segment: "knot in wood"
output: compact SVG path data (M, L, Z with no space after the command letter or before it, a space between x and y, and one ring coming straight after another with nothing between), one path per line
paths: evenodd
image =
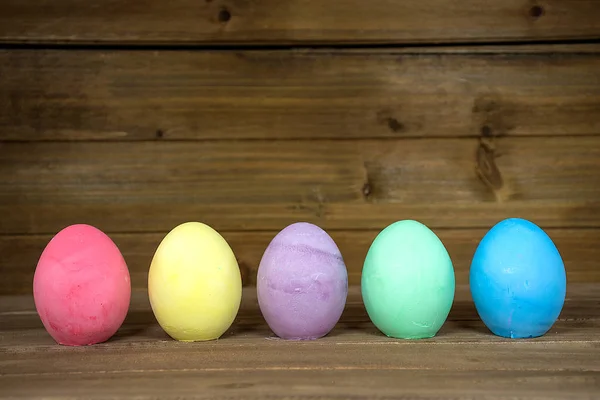
M492 145L482 140L477 150L476 161L476 171L482 181L494 191L500 190L503 186L503 179L499 170L495 162L495 157L494 150Z
M224 8L223 8L219 11L218 16L218 18L219 22L224 23L230 21L231 17L232 17L230 12L228 9Z

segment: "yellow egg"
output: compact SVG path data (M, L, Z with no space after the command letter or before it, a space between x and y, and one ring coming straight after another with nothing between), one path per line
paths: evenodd
M157 248L150 267L148 285L150 302L155 316L161 326L172 338L182 341L203 341L217 339L231 326L239 310L242 293L241 275L235 255L226 241L219 233L207 225L196 222L189 222L178 226L168 233Z

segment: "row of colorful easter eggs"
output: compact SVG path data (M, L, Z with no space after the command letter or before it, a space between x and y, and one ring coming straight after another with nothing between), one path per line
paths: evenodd
M62 230L48 243L39 260L34 277L34 297L37 311L46 329L58 343L66 345L89 345L109 340L122 324L129 309L131 290L129 271L119 249L107 235L90 225L72 225ZM541 336L551 328L562 310L566 292L566 275L561 257L555 245L545 232L533 223L520 219L507 219L494 226L479 243L471 264L470 287L475 306L482 320L494 334L505 337L520 338ZM448 252L433 231L418 221L404 220L392 224L379 233L371 245L364 262L361 285L364 304L371 320L380 331L392 338L415 339L434 337L446 320L454 300L455 286L454 269ZM152 310L161 327L174 339L182 341L200 341L218 339L233 323L241 304L242 284L236 257L226 241L217 231L202 223L190 222L178 226L166 235L156 250L149 270L148 291ZM284 339L316 339L326 335L334 328L344 310L348 289L347 271L342 255L332 238L321 228L309 223L294 223L278 233L265 250L258 269L257 290L260 309L266 321L275 334Z

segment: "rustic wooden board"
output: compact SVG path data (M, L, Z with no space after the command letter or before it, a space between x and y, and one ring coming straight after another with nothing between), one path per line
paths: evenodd
M0 281L0 294L31 294L34 270L41 253L52 235L36 235L14 236L0 236L0 253L2 257L0 268L3 277ZM596 261L600 258L600 229L548 229L547 231L559 249L566 266L568 283L600 282L600 270ZM122 252L130 270L132 286L136 288L146 288L148 271L154 252L167 232L142 234L109 234ZM236 254L242 273L244 285L255 285L257 269L264 251L278 231L263 231L261 232L221 232ZM437 229L436 232L448 250L454 265L457 284L467 284L471 260L479 241L487 231L483 229ZM359 231L336 231L329 232L342 252L348 271L350 284L359 284L364 259L371 243L379 231L375 230Z
M278 230L291 223L303 220L320 224L325 229L380 229L397 219L418 219L435 228L488 228L503 217L526 217L545 227L598 227L600 223L600 137L557 137L543 139L506 137L484 145L475 139L319 141L118 142L0 143L0 213L3 217L0 234L53 233L72 223L89 223L109 232L164 232L185 221L200 220L220 230Z
M600 135L600 46L594 45L567 51L564 47L502 48L507 54L498 53L499 49L457 48L424 54L421 50L392 50L272 52L266 51L197 52L183 51L112 51L4 50L0 54L0 140L17 141L57 140L109 140L357 138L439 137L587 135Z
M368 350L371 365L355 368L359 370L417 370L421 369L462 370L565 371L594 371L599 374L597 337L584 345L578 342L497 344L493 343L462 344L437 342L433 350L430 342L421 344L406 344L370 342L346 343L340 337L337 343L327 342L320 344L291 344L278 340L268 340L264 338L241 345L232 340L222 339L219 346L184 345L174 344L168 339L139 346L105 346L84 351L59 351L51 347L9 353L9 360L3 362L2 374L8 376L62 372L63 377L73 374L86 373L119 373L139 369L140 356L151 354L144 361L144 369L154 372L176 370L195 370L199 372L238 371L265 371L287 369L330 370L343 369L362 361L357 358ZM338 351L329 351L328 358L318 353L330 347L338 347ZM540 366L539 352L548 352L545 363ZM397 363L399 354L403 355L401 364ZM494 359L487 358L493 351Z
M310 44L468 42L576 39L597 38L600 34L600 2L596 0L545 0L541 1L521 0L464 0L459 3L446 0L397 1L383 0L364 1L348 0L323 2L316 0L246 0L242 1L222 0L191 1L185 0L132 2L125 0L96 0L83 3L75 0L56 0L52 2L9 0L0 3L0 41L6 43L160 44Z
M242 306L234 326L221 340L201 343L178 343L167 337L154 320L145 292L135 292L128 318L116 337L106 343L82 348L57 346L43 329L34 310L31 296L0 297L0 388L0 398L15 396L32 398L49 397L122 398L134 395L139 398L211 398L250 399L259 398L338 399L395 398L452 399L460 397L495 399L574 398L598 398L600 394L600 367L597 362L600 346L600 323L598 285L570 285L566 303L559 320L546 336L525 340L510 340L492 336L478 318L465 286L457 287L456 300L448 320L436 338L418 341L406 341L387 338L377 331L368 319L361 301L358 287L351 288L346 309L340 322L331 334L320 340L308 342L289 342L274 338L263 320L257 305L255 289L245 289Z
M385 400L448 400L463 399L502 400L530 400L548 399L567 400L598 399L598 372L582 371L477 371L394 370L355 368L341 368L336 370L297 368L282 368L277 370L255 371L242 370L205 372L196 369L181 371L142 371L103 375L86 373L70 375L59 374L53 375L18 376L0 377L0 383L3 388L0 398L26 397L31 398L44 398L126 399L134 397L138 399L229 399L261 400L266 399L323 400L362 399ZM541 363L551 362L555 359L535 357ZM457 352L454 357L462 357Z

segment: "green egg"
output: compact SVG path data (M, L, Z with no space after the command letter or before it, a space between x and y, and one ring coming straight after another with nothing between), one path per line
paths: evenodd
M453 302L455 290L455 279L453 266L449 254L440 239L425 225L416 221L404 220L392 224L379 233L370 247L363 266L361 286L363 299L368 315L376 327L389 337L405 339L420 339L434 337L447 319Z

